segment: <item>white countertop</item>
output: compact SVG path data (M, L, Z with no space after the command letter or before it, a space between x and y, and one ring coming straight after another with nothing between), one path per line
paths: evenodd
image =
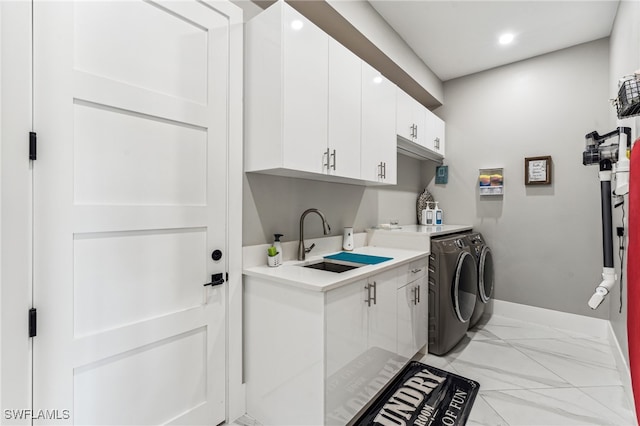
M279 283L293 286L304 289L323 292L354 282L395 267L428 256L428 251L409 250L396 248L376 247L360 247L351 252L376 256L390 257L393 259L374 265L367 265L340 273L331 272L298 266L321 260L323 257L334 253L326 253L307 257L305 261L292 260L284 262L281 266L268 268L267 264L244 268L243 275L260 278Z
M437 236L466 231L472 229L472 225L400 225L399 227L386 229L387 228L375 228L366 231L401 233L410 233L427 234L430 236Z
M439 236L468 231L472 229L471 225L402 225L394 229L378 228L367 229L368 241L368 246L387 247L395 247L413 250L423 250L430 251L431 242L431 238Z

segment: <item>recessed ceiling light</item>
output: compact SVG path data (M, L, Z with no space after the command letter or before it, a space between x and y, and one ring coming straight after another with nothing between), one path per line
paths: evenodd
M499 37L499 43L503 45L510 44L514 39L514 35L510 33L505 33Z
M296 20L298 19L291 21L291 28L296 31L302 29L304 24L303 23L301 20Z

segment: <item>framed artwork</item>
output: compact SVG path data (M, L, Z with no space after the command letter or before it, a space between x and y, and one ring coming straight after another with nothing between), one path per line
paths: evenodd
M448 166L444 165L442 166L437 166L436 169L435 183L438 184L447 184L448 180Z
M543 185L552 183L552 176L551 172L552 166L552 156L541 156L539 157L529 157L525 158L525 185Z

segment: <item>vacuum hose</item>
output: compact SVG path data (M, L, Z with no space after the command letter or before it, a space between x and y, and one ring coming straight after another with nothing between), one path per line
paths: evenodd
M588 302L590 308L595 309L600 305L606 296L616 283L616 276L614 266L613 244L612 221L611 190L611 163L604 160L601 164L601 169L599 174L601 183L601 204L602 226L603 248L603 271L602 276L603 280L597 287L594 293Z

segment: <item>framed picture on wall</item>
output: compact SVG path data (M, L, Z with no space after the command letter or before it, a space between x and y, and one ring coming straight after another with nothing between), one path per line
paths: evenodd
M525 185L543 185L552 183L552 176L551 172L552 166L552 156L541 156L539 157L529 157L525 158Z

